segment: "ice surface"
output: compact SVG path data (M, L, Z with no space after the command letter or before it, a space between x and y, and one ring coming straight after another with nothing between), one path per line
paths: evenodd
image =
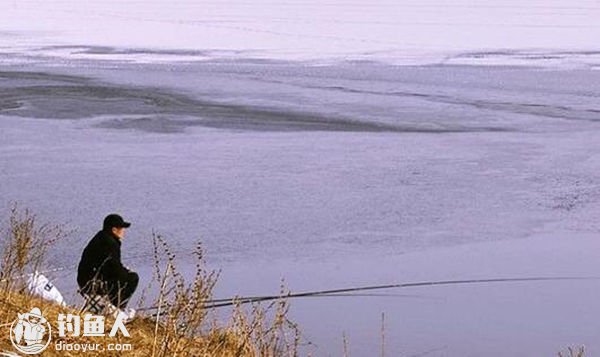
M293 63L236 61L231 63L107 65L90 61L84 66L49 64L6 67L0 74L0 195L3 206L17 200L45 217L77 227L77 232L53 258L54 265L75 264L83 247L107 212L118 211L135 223L124 246L124 258L147 279L151 274L148 262L150 232L153 228L169 236L184 269L194 269L188 249L201 237L212 266L224 269L218 296L276 293L282 276L293 291L404 281L543 275L597 275L600 143L598 138L600 82L598 71L464 66L404 67L367 63L312 67ZM293 315L300 321L316 355L340 353L342 332L347 332L355 355L368 355L378 348L379 313L386 312L389 353L443 355L549 355L569 344L586 344L591 354L598 352L596 283L559 283L424 289L389 292L408 296L335 298L294 301ZM57 285L73 300L73 271L57 275Z

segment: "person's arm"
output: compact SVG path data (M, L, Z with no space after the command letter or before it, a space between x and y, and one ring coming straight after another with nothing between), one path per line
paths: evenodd
M109 256L104 266L103 273L104 277L109 280L117 280L121 281L126 280L129 272L119 261Z
M120 247L114 244L111 244L109 250L106 260L103 266L102 272L104 277L109 280L118 280L122 281L127 279L129 270L125 268L121 262Z

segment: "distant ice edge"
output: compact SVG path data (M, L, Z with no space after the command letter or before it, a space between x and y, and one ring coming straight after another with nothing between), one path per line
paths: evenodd
M78 65L88 61L111 64L126 63L137 63L141 64L164 63L230 62L257 63L298 62L305 65L314 66L334 65L338 64L377 63L385 65L408 66L453 65L470 66L509 66L566 69L600 69L600 49L565 50L557 49L488 49L450 52L438 51L421 51L413 49L388 51L362 52L319 56L315 54L284 52L261 50L230 50L208 49L201 50L137 48L79 45L49 45L45 46L0 46L0 64L10 65L31 64L50 64L54 63Z

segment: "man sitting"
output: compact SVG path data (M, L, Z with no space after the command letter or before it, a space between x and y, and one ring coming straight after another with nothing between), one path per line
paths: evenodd
M81 292L89 297L100 295L107 296L111 303L121 311L125 309L128 302L137 287L139 279L138 274L127 269L121 262L121 242L125 235L125 230L132 225L117 214L110 214L104 220L103 229L95 235L84 249L78 268L77 281Z

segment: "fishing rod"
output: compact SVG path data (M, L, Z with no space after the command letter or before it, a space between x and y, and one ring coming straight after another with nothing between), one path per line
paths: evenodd
M600 277L590 276L592 277L536 277L514 278L497 278L479 279L457 280L428 281L365 286L312 291L275 295L253 296L227 298L206 300L204 308L216 308L229 306L291 298L330 296L354 296L346 293L365 291L404 288L439 286L484 284L503 283L557 281L567 281L600 280ZM157 306L138 309L141 311L157 309Z
M388 284L326 290L302 292L278 295L253 296L222 299L208 300L209 308L226 306L273 300L284 298L293 298L315 296L335 294L360 291L379 290L397 288L405 288L431 286L458 285L495 283L518 282L545 281L576 280L600 280L600 277L528 277L524 278L502 278L480 279L458 280L430 281L408 283Z
M406 294L377 293L376 293L333 293L329 294L325 294L308 296L305 297L325 298L332 297L330 298L345 297L373 297L396 298L421 299L428 300L444 300L441 298L431 297L422 295ZM158 309L158 306L152 306L146 307L137 308L136 311L147 311L154 310ZM233 301L230 299L217 299L215 300L208 300L205 302L210 304L219 301ZM167 309L171 306L165 303L160 309ZM210 308L213 306L205 306L205 308ZM284 299L288 295L283 295Z

